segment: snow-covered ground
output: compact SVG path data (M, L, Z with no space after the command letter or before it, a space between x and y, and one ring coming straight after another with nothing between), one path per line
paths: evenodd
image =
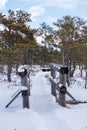
M22 104L22 100L21 93L17 98L8 108L4 108L11 99L14 93L21 87L20 83L20 79L18 76L12 75L13 82L9 83L5 80L3 81L4 76L1 77L2 80L0 82L0 130L87 130L87 104L83 104L73 105L67 104L67 106L66 108L62 107L56 102L55 97L54 98L51 94L51 86L49 81L48 78L50 76L50 72L43 72L40 70L35 73L31 75L30 80L31 78L31 96L29 97L30 109L23 109ZM87 89L83 88L84 86L84 80L77 76L76 81L78 80L78 82L73 81L70 88L68 88L68 91L78 100L83 101L87 101Z

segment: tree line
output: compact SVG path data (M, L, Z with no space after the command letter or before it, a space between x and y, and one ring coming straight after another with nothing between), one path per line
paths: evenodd
M57 19L53 24L55 28L51 27L47 23L43 22L38 29L31 29L29 23L32 22L31 19L31 14L30 14L23 10L20 10L14 11L10 9L8 12L8 15L4 15L0 12L0 28L1 26L0 33L0 61L2 65L7 65L8 69L7 68L8 74L8 81L11 81L11 74L12 68L15 64L16 68L21 64L27 64L31 65L33 64L46 65L52 62L60 64L62 64L69 67L70 75L72 76L75 69L76 65L79 65L80 68L87 68L87 62L86 64L87 54L87 21L79 17L72 17L68 15L65 16L60 19ZM40 36L43 38L42 42L43 46L38 44L36 40L36 36Z

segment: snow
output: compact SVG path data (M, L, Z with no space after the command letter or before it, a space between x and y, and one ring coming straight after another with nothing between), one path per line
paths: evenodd
M39 68L39 70L30 76L31 84L31 96L29 96L30 109L26 109L28 108L23 109L22 98L21 93L8 108L5 108L5 107L12 98L16 92L20 90L20 88L22 88L20 81L20 77L14 75L15 78L13 79L11 83L9 83L5 80L4 79L3 80L4 76L0 82L0 130L87 130L87 115L86 117L87 109L87 104L81 104L73 105L67 104L67 107L63 107L59 105L56 101L55 97L51 95L51 87L49 79L50 75L50 72L42 72ZM77 78L72 81L70 88L67 88L70 93L78 100L83 101L87 101L87 89L84 88L84 79L83 79L77 75Z
M29 89L25 86L21 86L21 90L24 91L22 90L27 90Z
M26 68L26 67L27 66L23 65L18 68L18 72L24 72Z

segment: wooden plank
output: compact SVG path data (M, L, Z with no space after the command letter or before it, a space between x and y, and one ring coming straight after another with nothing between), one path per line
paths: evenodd
M20 91L22 90L19 89L11 96L12 98L15 97L16 94Z
M87 101L76 101L78 102L73 101L69 100L71 101L66 101L66 104L76 104L83 103L87 103Z
M51 78L50 77L50 81L54 83L56 88L58 91L59 93L60 89L59 84L61 83L57 83ZM72 100L73 98L73 101L77 103L78 102L67 90L66 93Z
M66 90L66 94L72 99L76 102L78 101L67 91Z
M18 97L21 92L21 91L17 93L11 100L5 107L6 108Z
M66 66L53 64L50 64L50 68L55 70L56 71L60 73L60 72L64 74L68 74L68 67Z

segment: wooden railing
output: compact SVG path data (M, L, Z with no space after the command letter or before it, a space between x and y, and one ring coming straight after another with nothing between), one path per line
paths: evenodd
M67 91L67 87L68 81L67 83L68 79L67 81L68 77L68 67L54 64L50 64L51 76L50 80L51 84L51 94L55 96L56 98L56 100L61 106L66 107L66 94L71 98L72 98L75 103L77 103L77 100ZM59 74L58 79L58 81L56 81L56 72L60 73Z

